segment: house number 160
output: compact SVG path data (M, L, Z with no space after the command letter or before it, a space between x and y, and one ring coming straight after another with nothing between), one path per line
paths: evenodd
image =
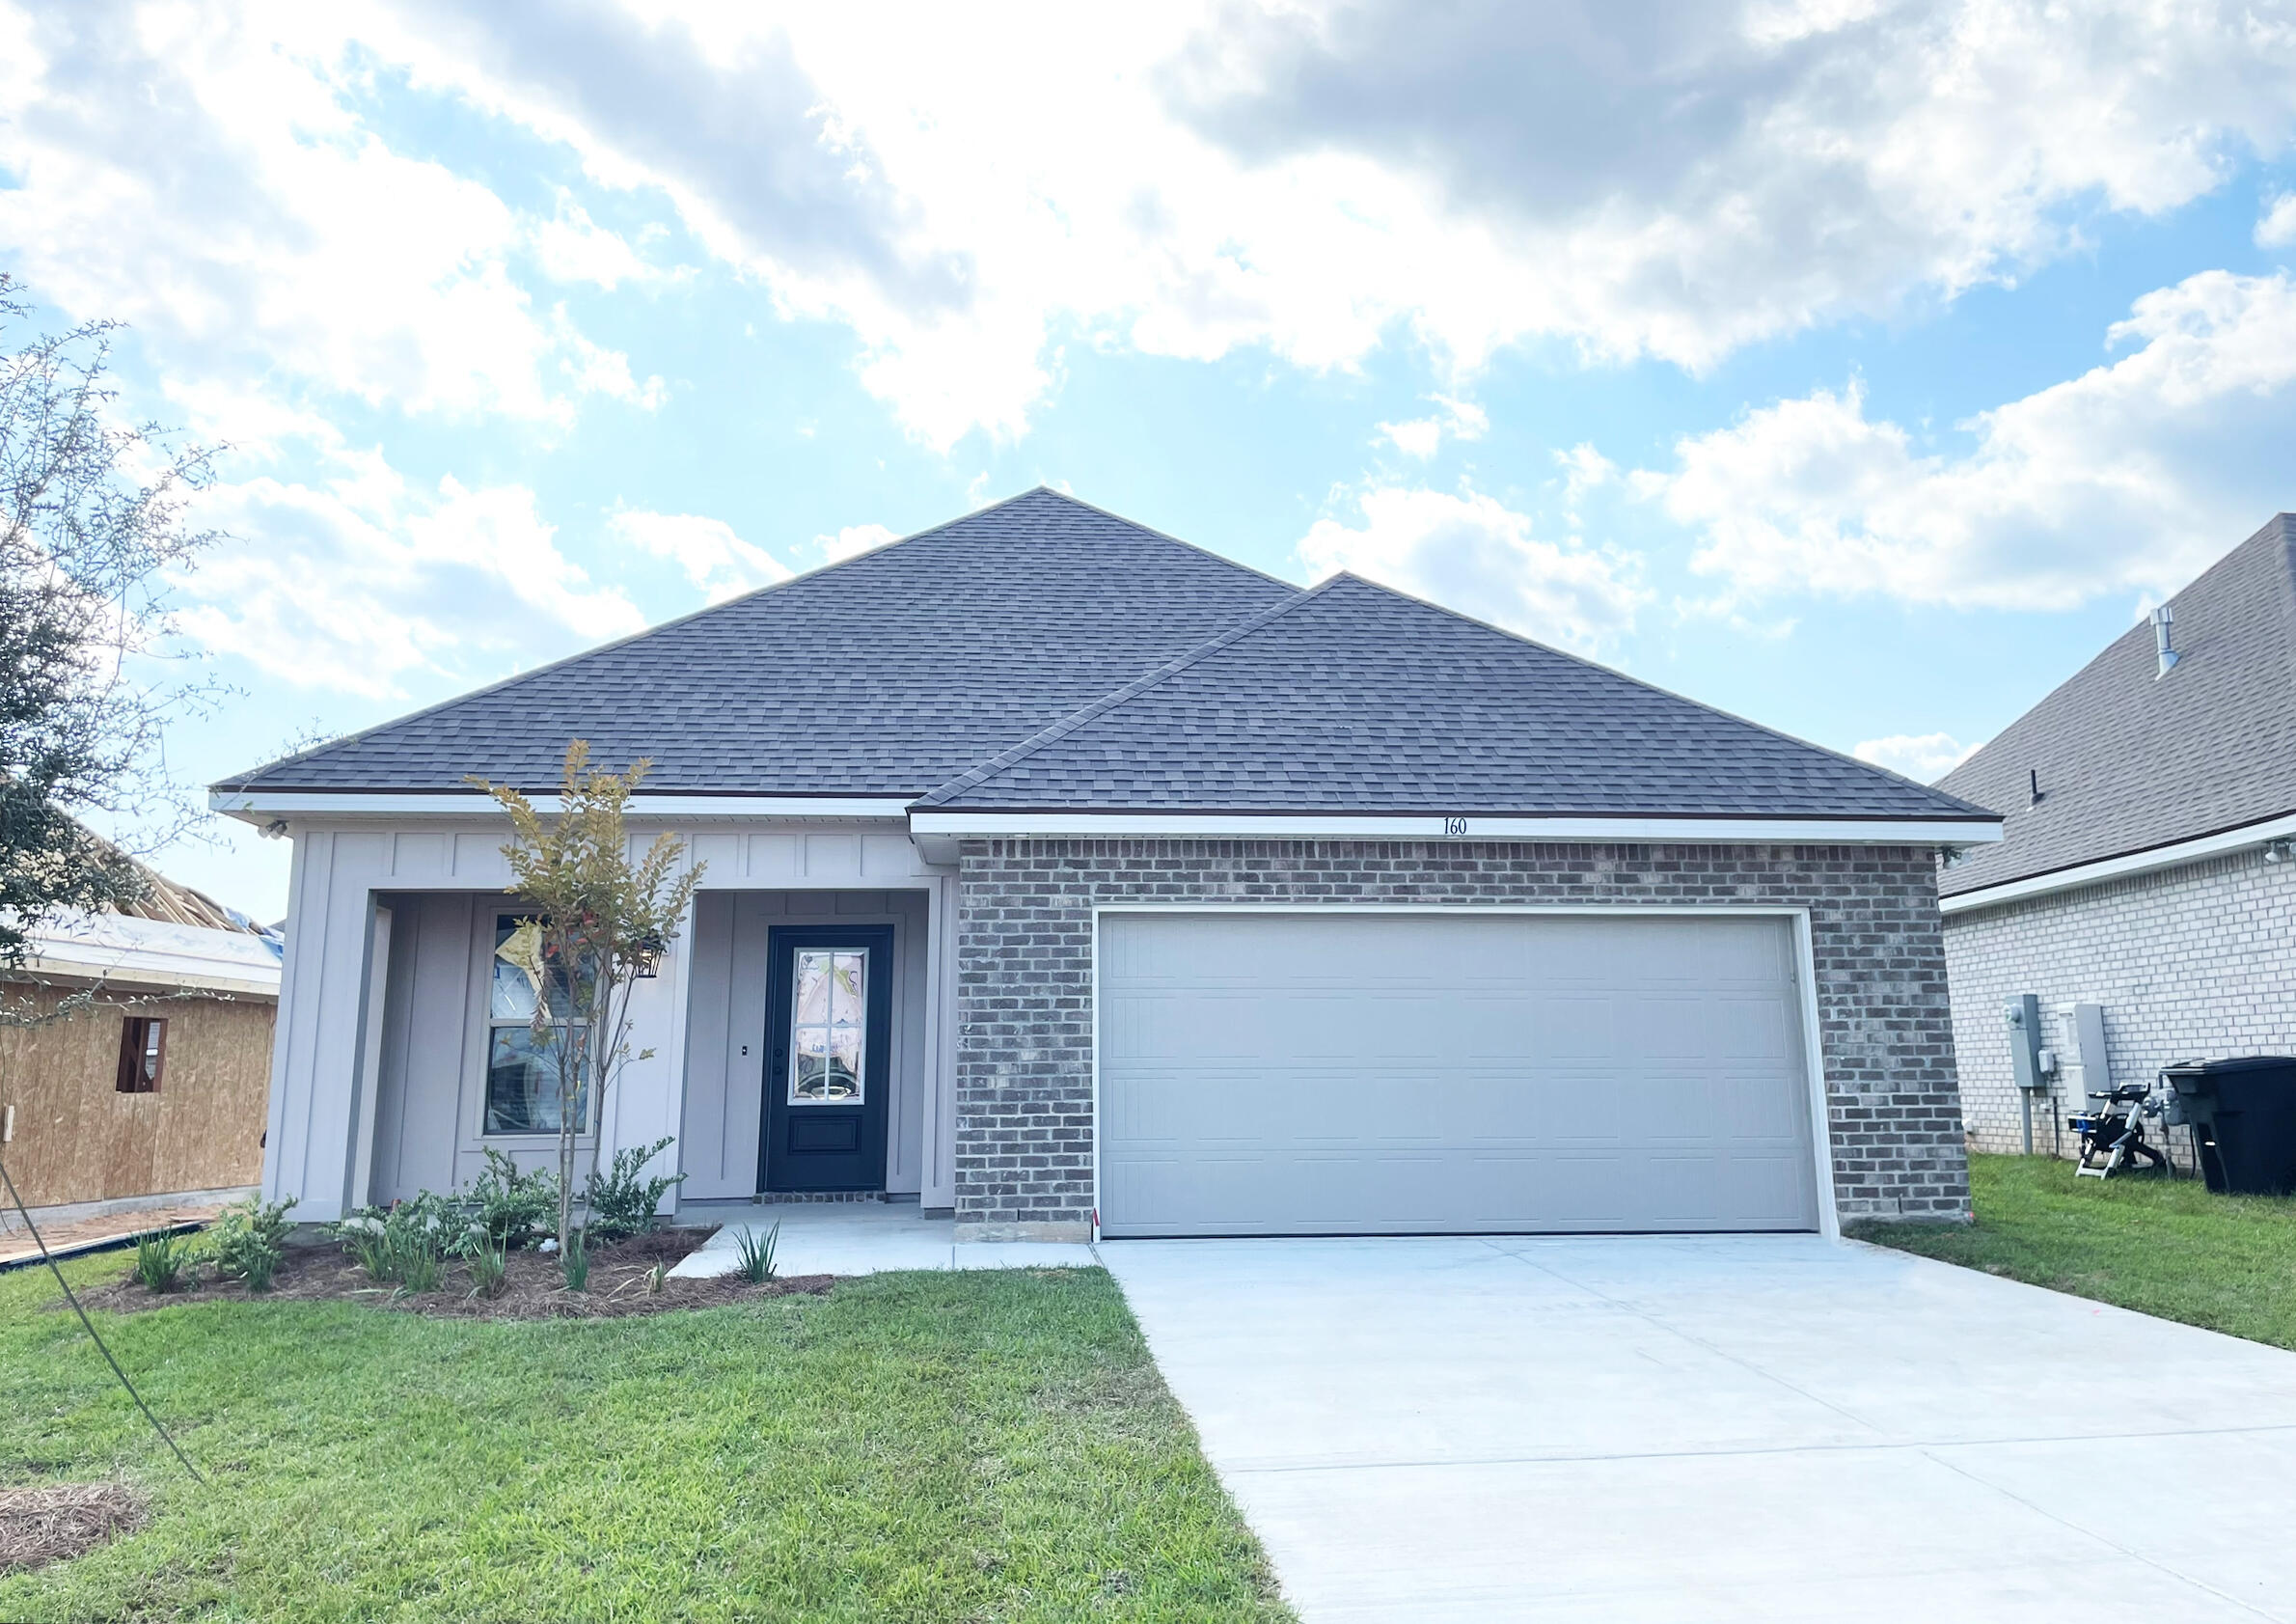
M1443 818L1443 834L1447 837L1463 837L1467 832L1467 819L1463 816L1448 815Z

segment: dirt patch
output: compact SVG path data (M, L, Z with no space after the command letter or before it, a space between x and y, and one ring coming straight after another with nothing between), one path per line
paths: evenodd
M509 1254L504 1290L494 1298L478 1297L465 1265L451 1261L437 1290L417 1294L378 1283L335 1245L291 1248L263 1299L288 1301L351 1301L371 1307L436 1317L520 1320L610 1318L721 1306L782 1295L827 1293L835 1278L826 1275L788 1277L754 1285L734 1276L698 1280L652 1277L657 1266L666 1271L700 1246L705 1230L661 1230L591 1250L588 1291L564 1290L555 1255L527 1251ZM154 1294L142 1287L126 1270L116 1282L80 1293L89 1307L123 1312L250 1296L238 1282L219 1280L204 1268L198 1281L173 1293Z
M148 1502L140 1493L123 1484L98 1482L0 1488L0 1572L34 1569L76 1556L143 1526L148 1518Z

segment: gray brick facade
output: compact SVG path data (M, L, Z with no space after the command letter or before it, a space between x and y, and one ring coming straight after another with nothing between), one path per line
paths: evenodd
M958 922L956 1201L961 1238L1075 1238L1087 1230L1092 1199L1092 909L1113 903L1761 904L1805 907L1811 915L1836 1201L1840 1216L1966 1220L1968 1197L1951 1011L1931 855L1927 847L1751 847L1393 842L1019 840L968 842L962 857Z
M2174 869L1948 916L1945 932L1966 1117L1973 1148L2009 1152L2021 1147L2020 1108L2001 1009L2010 995L2036 994L2052 1040L2069 1054L2068 1011L2074 1002L2102 1005L2109 1068L2114 1082L2146 1083L2167 1062L2196 1057L2296 1052L2296 863L2267 863L2261 850L2249 850ZM2086 1088L2068 1070L2045 1112L2036 1113L2036 1149L2071 1154L2076 1146L2061 1120Z

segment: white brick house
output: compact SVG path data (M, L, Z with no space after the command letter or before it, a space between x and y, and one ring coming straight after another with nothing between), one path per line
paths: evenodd
M2105 1070L2113 1083L2146 1083L2172 1060L2296 1051L2296 521L2283 512L2169 601L2168 660L2153 625L2134 627L1939 784L1943 790L2006 813L2004 842L1973 850L1942 870L1940 888L1965 1122L1977 1149L2019 1150L2025 1129L2003 1009L2010 998L2031 992L2042 1005L2046 1039L2066 1060L2049 1094L2035 1101L2035 1149L2070 1154L2075 1145L2063 1118L2104 1080L2083 1074L2071 1012L2077 1004L2102 1006Z

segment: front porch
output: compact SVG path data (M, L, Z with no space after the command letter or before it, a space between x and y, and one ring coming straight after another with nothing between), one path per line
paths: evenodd
M602 1103L582 1101L581 1167L601 1136L604 1153L673 1140L652 1170L686 1175L664 1208L789 1196L887 1197L943 1215L954 1206L949 876L923 864L908 839L855 832L727 836L700 830L685 834L691 855L709 865L683 931L632 999L629 1061ZM295 956L275 1075L265 1190L300 1198L296 1216L314 1223L352 1208L469 1186L494 1150L530 1169L553 1166L559 1144L555 1068L536 1057L529 1033L533 997L495 950L521 912L499 872L499 839L342 831L307 838L292 918L306 948Z
M1008 1242L959 1242L953 1216L927 1211L911 1202L691 1204L680 1210L680 1222L717 1222L722 1225L704 1245L670 1271L680 1278L711 1278L735 1272L741 1239L776 1232L775 1269L783 1277L828 1274L845 1277L907 1270L1093 1267L1101 1261L1091 1245L1083 1243Z

